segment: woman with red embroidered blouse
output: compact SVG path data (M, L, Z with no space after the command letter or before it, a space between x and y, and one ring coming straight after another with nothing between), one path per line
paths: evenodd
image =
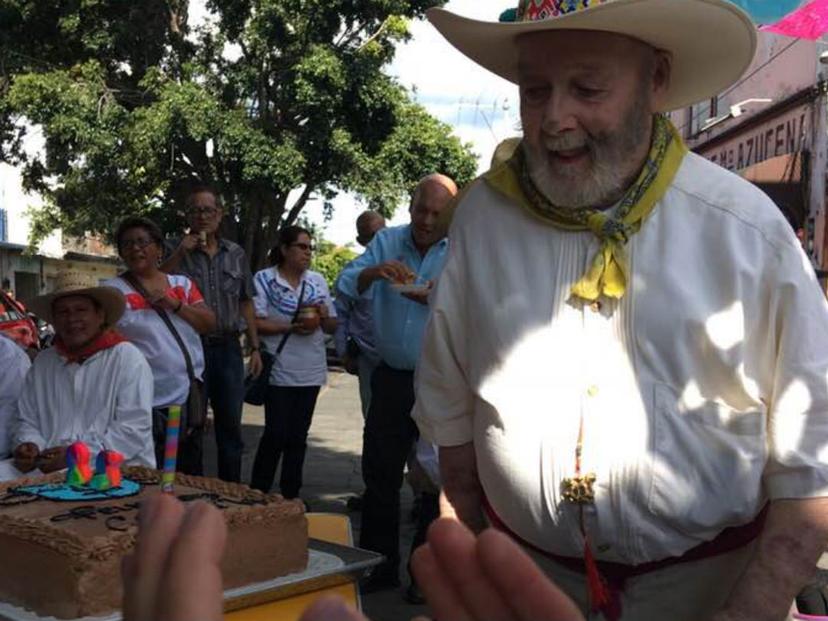
M205 303L195 283L185 276L164 274L158 267L163 254L163 234L155 223L145 218L133 217L123 220L116 233L116 242L119 254L127 266L127 272L104 283L122 291L126 299L126 312L118 324L119 330L142 351L152 369L154 378L153 431L158 466L163 463L164 439L168 409L173 405L190 406L182 408L182 428L186 429L179 440L178 470L190 474L202 475L202 430L198 420L203 421L203 412L190 411L197 407L190 396L191 376L200 390L204 366L204 358L200 335L215 330L215 316Z

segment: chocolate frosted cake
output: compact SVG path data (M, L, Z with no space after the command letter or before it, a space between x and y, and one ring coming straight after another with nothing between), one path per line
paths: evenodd
M146 468L127 467L123 469L124 480L129 483L99 499L56 500L45 497L62 491L65 475L58 474L0 484L0 559L0 600L34 611L38 615L68 619L106 614L120 608L122 595L120 564L123 555L130 552L135 542L138 508L142 500L160 492L160 473ZM277 495L265 495L246 486L193 476L176 475L175 495L183 501L205 500L222 509L228 528L228 538L222 566L225 589L268 580L306 569L308 556L307 523L302 502L285 500ZM96 491L80 492L94 498Z

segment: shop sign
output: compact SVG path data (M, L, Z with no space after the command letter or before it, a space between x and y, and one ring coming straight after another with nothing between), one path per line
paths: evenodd
M733 171L739 171L769 159L780 156L808 150L811 136L811 106L807 104L789 111L766 122L750 129L726 142L717 144L709 148L699 150L700 154L727 169Z

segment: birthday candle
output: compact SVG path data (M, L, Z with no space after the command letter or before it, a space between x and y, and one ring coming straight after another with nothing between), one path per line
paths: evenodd
M91 479L93 474L90 464L91 454L86 444L80 441L76 441L68 447L66 452L67 474L66 483L71 486L82 486L87 484Z
M162 491L166 493L173 493L179 437L180 425L181 406L175 405L169 407L166 433L164 463L162 478Z

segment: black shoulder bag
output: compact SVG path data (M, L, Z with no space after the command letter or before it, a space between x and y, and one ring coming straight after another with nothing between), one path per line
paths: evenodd
M187 401L185 406L186 416L184 423L184 428L197 430L203 428L206 422L207 412L207 402L203 382L195 376L194 367L187 347L166 311L153 305L153 309L157 312L175 339L184 357L190 385ZM149 294L137 279L131 273L127 272L120 276L141 295L149 301Z
M262 359L262 372L255 378L248 376L245 379L245 389L244 402L253 405L261 406L264 403L270 376L272 368L277 356L281 353L284 348L286 343L292 332L289 330L283 335L274 355L263 349L259 351ZM303 280L301 285L299 297L296 309L291 320L291 325L297 321L305 291L305 281Z

